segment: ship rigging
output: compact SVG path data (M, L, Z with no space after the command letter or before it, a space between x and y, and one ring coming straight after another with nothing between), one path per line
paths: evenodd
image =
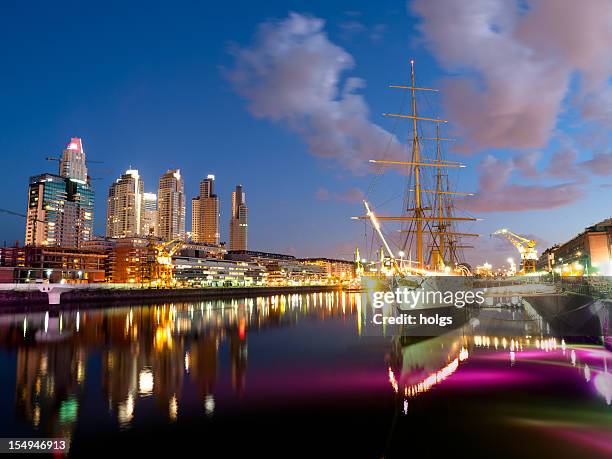
M446 124L447 120L421 115L417 108L417 92L439 92L436 89L416 86L414 61L410 61L410 85L390 85L394 88L409 91L411 109L409 114L397 113L383 113L384 116L409 121L412 127L408 142L411 146L411 153L407 161L392 159L370 159L370 163L380 166L381 170L388 167L405 168L410 183L406 190L402 216L376 215L367 195L363 202L367 214L351 218L358 220L368 220L381 244L381 269L386 275L441 274L469 274L469 266L460 259L464 249L473 248L461 242L463 238L478 237L480 234L461 232L456 228L458 224L464 222L474 222L480 219L470 216L456 216L454 202L455 197L473 197L473 193L452 190L448 170L465 168L461 162L444 159L441 146L442 142L453 140L440 136L440 126ZM381 221L401 222L399 248L402 255L408 250L412 254L413 244L416 251L416 260L410 256L406 264L401 256L399 262L381 228ZM436 148L434 157L427 157L422 154L424 141L435 141ZM420 123L434 124L435 128L434 135L429 137L421 134Z

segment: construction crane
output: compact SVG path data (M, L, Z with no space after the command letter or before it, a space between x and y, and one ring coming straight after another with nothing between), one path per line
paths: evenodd
M536 240L528 239L516 234L505 228L495 231L492 235L497 235L505 237L513 245L514 245L519 252L521 261L521 267L519 272L522 274L533 272L535 272L537 259Z
M62 158L49 156L49 157L44 158L48 161L56 161L60 162ZM87 159L86 162L89 163L102 164L105 162L101 161L91 160Z
M149 255L147 258L147 264L149 268L148 278L151 285L166 288L175 286L175 281L173 271L172 256L185 245L183 240L179 238L169 241L160 243L151 238L149 246Z
M28 219L28 215L6 209L0 208L0 213L1 213L9 215L16 216ZM46 223L45 220L42 220L35 217L31 217L32 221L34 221L38 223Z

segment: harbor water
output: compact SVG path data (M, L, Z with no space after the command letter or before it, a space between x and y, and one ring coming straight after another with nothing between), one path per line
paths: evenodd
M422 337L364 333L369 319L367 298L360 293L329 292L102 308L93 307L0 315L0 429L3 437L69 438L69 455L134 454L144 457L165 454L206 454L213 457L282 457L310 454L320 457L432 457L442 454L478 457L567 458L612 457L612 355L601 336L560 336L536 310L489 308L472 311L466 323L439 336Z

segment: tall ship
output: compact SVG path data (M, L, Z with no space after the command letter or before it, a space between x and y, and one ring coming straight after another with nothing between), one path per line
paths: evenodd
M455 199L466 198L475 194L455 190L450 175L451 171L459 171L466 167L462 162L447 159L442 145L452 140L441 135L441 127L447 124L446 120L422 115L419 108L419 97L424 93L436 93L436 89L416 86L414 61L410 61L410 85L390 85L409 94L410 108L407 113L385 113L384 116L410 122L406 146L406 158L381 158L368 160L376 169L375 181L391 168L406 176L401 215L383 215L378 213L374 205L369 201L373 186L366 195L363 202L365 213L352 219L366 221L366 239L368 235L367 228L371 228L372 240L370 251L374 259L364 260L356 249L356 260L362 287L366 289L393 289L403 286L441 292L469 287L472 268L464 260L464 250L473 247L462 242L467 238L479 237L476 233L462 232L460 226L478 221L476 217L468 215L459 215L455 208ZM396 225L393 229L383 228L383 224Z

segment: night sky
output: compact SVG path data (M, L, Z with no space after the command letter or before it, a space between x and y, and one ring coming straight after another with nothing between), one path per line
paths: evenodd
M552 0L397 1L281 1L220 3L189 1L157 2L48 2L5 0L0 4L0 46L3 64L0 76L0 147L4 168L0 208L25 213L28 176L57 169L45 156L58 156L72 136L81 137L88 159L104 162L89 164L96 195L95 233L103 234L108 185L128 168L137 168L144 177L146 191L156 191L158 177L168 169L180 168L185 178L187 203L196 195L200 179L215 173L221 202L222 239L227 241L232 187L243 184L250 213L249 248L311 256L350 256L355 244L365 245L363 223L352 222L349 216L362 214L361 198L374 181L366 159L402 153L409 127L381 115L401 109L402 93L386 85L408 83L409 61L415 59L418 84L442 89L440 95L428 95L423 108L450 120L446 134L457 139L447 153L470 166L461 172L458 188L480 194L460 204L465 213L485 218L462 229L484 234L468 261L502 261L515 253L510 245L487 237L500 226L538 238L542 246L564 241L591 224L610 216L608 203L612 195L612 61L609 50L612 39L612 4L607 0L583 2ZM399 213L404 177L392 172L379 180L368 198L380 213ZM19 217L0 214L3 242L23 241L25 222Z

